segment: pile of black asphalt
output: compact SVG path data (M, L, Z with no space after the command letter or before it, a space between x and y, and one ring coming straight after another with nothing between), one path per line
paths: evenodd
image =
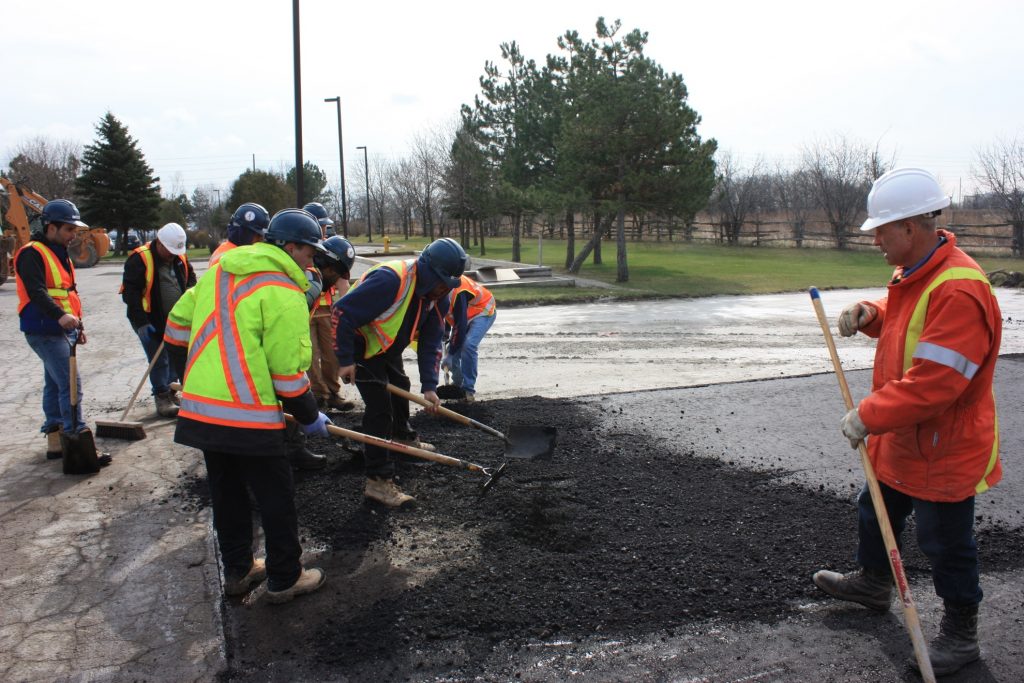
M777 471L754 471L663 444L624 429L608 434L593 403L529 397L448 405L503 431L513 423L556 426L559 442L551 459L510 461L506 475L482 498L483 475L440 465L400 464L400 486L418 499L414 509L393 511L363 501L360 458L337 442L316 441L313 448L330 456L325 471L296 473L296 498L304 547L328 573L328 583L319 592L279 607L265 604L257 594L224 603L229 665L226 680L503 680L537 678L522 668L518 653L539 644L601 636L626 642L685 630L698 622L775 622L788 617L803 602L822 599L809 579L815 569L851 567L857 519L852 499L782 481ZM502 462L502 443L478 431L419 412L413 421L421 436L448 455L491 466ZM1020 567L1021 531L997 526L982 527L978 537L986 572ZM927 560L908 542L903 561L912 578L928 572ZM204 480L183 481L187 501L204 505ZM358 429L355 418L340 418L339 425Z

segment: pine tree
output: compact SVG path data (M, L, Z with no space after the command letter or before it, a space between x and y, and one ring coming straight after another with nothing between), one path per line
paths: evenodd
M85 147L82 159L82 173L76 180L76 190L83 219L92 225L118 229L119 236L116 248L119 253L125 253L128 228L153 229L159 219L160 193L159 178L153 176L153 171L146 161L134 138L130 136L126 128L109 110L96 127L97 137L94 143Z

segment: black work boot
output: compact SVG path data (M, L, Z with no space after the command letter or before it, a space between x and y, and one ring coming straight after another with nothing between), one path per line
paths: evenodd
M290 422L285 431L285 441L287 456L293 468L303 470L318 470L324 468L328 462L325 455L313 453L306 446L305 436Z
M928 650L934 674L940 676L954 673L966 665L980 659L980 648L977 637L978 605L957 605L945 600L944 612L940 625L939 635L929 643ZM916 658L911 657L909 663L915 670L919 669Z
M816 586L826 593L838 599L855 602L881 613L889 611L892 599L892 581L891 572L887 569L882 570L863 568L855 572L844 574L826 570L820 570L813 575L813 580Z

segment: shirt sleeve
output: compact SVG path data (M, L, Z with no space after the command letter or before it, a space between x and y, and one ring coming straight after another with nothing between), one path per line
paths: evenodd
M417 351L417 356L421 385L421 392L435 391L438 383L439 366L444 328L444 319L448 311L449 299L445 297L438 301L434 307L426 315L426 320L421 325L418 338Z
M468 303L472 294L469 292L461 292L456 298L451 311L455 324L452 331L452 336L449 342L448 349L448 354L453 355L459 353L464 343L465 338L468 325Z

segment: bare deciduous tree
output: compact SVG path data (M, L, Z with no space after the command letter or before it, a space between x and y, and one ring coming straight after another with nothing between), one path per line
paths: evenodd
M25 185L46 198L75 198L75 180L81 168L82 144L71 140L53 140L40 136L20 143L11 150L8 174L13 182Z
M716 155L716 165L718 176L716 186L709 207L717 215L728 244L737 244L744 224L749 213L755 209L760 198L762 159L757 159L751 169L741 169L730 151L723 151Z
M817 196L817 203L824 211L831 227L837 248L842 249L846 248L849 237L848 231L865 205L873 174L879 169L880 164L877 153L872 151L864 144L852 141L840 134L830 139L816 142L804 148L802 156L803 168L812 180Z
M773 183L777 205L781 210L786 212L792 225L793 233L797 249L802 246L808 218L810 214L816 207L814 185L809 173L803 169L790 172L777 165Z
M1024 141L1018 138L1007 141L1000 140L977 153L977 169L972 169L976 180L995 197L1006 220L1012 225L1013 235L1013 251L1016 256L1024 253Z

